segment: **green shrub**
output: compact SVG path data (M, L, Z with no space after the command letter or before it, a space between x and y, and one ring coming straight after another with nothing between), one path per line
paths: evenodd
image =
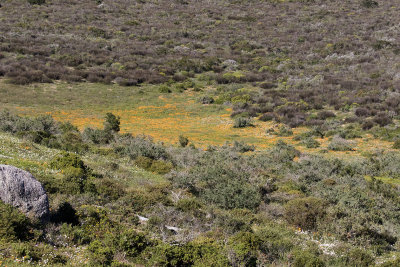
M271 152L269 154L271 158L274 162L283 163L288 163L293 161L295 157L300 156L300 152L293 147L292 145L288 144L281 140L279 140L275 145L269 152Z
M186 246L162 244L154 248L154 252L152 253L152 257L148 263L152 266L193 266L196 255L196 253L193 247L186 245Z
M60 144L60 148L64 150L73 152L78 153L80 153L88 151L89 147L87 144L83 143L83 141L82 137L80 133L75 131L68 131L61 135L59 139Z
M181 147L186 147L188 145L189 141L190 140L186 137L181 135L179 137L179 143Z
M326 203L321 199L313 197L305 197L307 198L302 198L291 200L285 205L285 217L287 221L291 224L307 230L312 230L316 229L318 221L325 215L325 211Z
M143 136L138 136L134 137L126 134L120 137L114 145L114 150L116 153L128 156L132 159L136 159L139 156L147 157L156 160L161 159L166 160L170 158L170 155L166 151L165 147L160 144L156 144L153 142L151 137Z
M111 200L116 200L123 196L125 194L125 190L120 183L119 183L114 180L109 178L104 178L106 179L101 179L96 185L96 191L103 196Z
M239 141L241 142L235 140L233 146L234 151L236 151L242 153L248 152L250 151L254 151L255 149L255 147L256 146L247 144L242 141Z
M45 3L45 0L27 0L29 4L34 5L41 5Z
M366 8L371 8L378 7L379 5L377 1L371 0L362 0L361 5Z
M308 138L306 138L299 143L301 144L308 148L318 148L320 145L320 143L316 140L310 137Z
M221 247L211 240L201 240L188 243L184 245L177 245L161 244L151 249L149 254L150 258L146 263L150 266L222 266L220 267L230 266L228 259L224 256Z
M398 258L396 259L387 261L377 266L382 267L395 267L400 266L400 258Z
M281 226L276 224L270 224L272 225L267 225L257 231L256 234L260 240L260 250L264 253L268 260L268 261L272 262L280 260L285 258L285 255L291 251L295 244L293 241L294 237L294 233L288 230L285 226Z
M106 144L110 142L112 140L113 136L111 132L112 131L105 131L100 129L86 128L85 128L82 134L82 137L85 142L91 142L95 144Z
M200 209L202 206L200 202L195 198L183 198L185 199L181 199L176 203L176 207L180 210L184 212L194 211Z
M234 124L233 127L236 128L255 127L252 119L251 118L239 117L234 120Z
M77 226L76 226L71 225L73 224L63 223L60 228L59 233L67 244L71 244L82 245L89 244L92 239L92 235L86 231L85 230L84 228Z
M120 117L115 115L111 113L107 113L105 118L104 127L104 131L109 132L119 132L120 130Z
M106 235L113 231L115 224L109 217L108 213L106 209L101 207L89 205L85 205L78 208L77 213L80 223L80 227L76 229L82 232L78 233L83 240L93 240L98 238L102 238Z
M311 251L307 250L299 250L294 253L294 259L293 266L296 267L324 267L325 265L322 259L317 255Z
M206 96L208 95L204 96L200 98L199 98L198 102L200 102L202 104L211 104L215 102L214 98L210 96Z
M158 185L160 186L152 186L141 188L145 190L138 190L130 193L120 199L126 205L131 207L135 211L141 211L145 209L153 206L157 203L160 203L166 206L171 206L172 202L168 196L169 190L164 186Z
M119 243L119 248L126 253L127 256L131 257L135 257L139 255L149 244L149 242L146 237L143 233L139 233L134 230L129 229L120 234Z
M265 121L271 121L275 119L275 117L274 113L270 112L269 112L262 114L259 118L260 122L261 121L267 122Z
M29 243L17 243L13 245L13 249L15 253L16 257L20 258L24 258L31 261L36 262L40 260L43 254L40 249L33 244Z
M150 158L142 156L138 156L135 160L134 162L137 166L146 170L148 170L150 169L153 162L154 161Z
M396 140L393 145L393 149L400 149L400 140Z
M353 248L345 255L345 259L347 266L367 267L373 265L375 261L374 258L371 253L365 250L357 248Z
M28 218L16 209L10 205L6 204L0 200L0 240L10 241L19 240L27 240L33 237L31 231L32 229L32 225Z
M258 206L261 200L260 192L256 186L249 181L252 174L243 169L245 166L241 164L242 161L230 159L226 152L208 152L198 165L194 166L180 175L168 177L178 186L189 189L191 193L201 198L211 204L215 204L223 208L229 209L240 208L247 208L252 209Z
M288 127L286 126L282 126L279 128L279 132L277 134L278 136L285 137L291 136L293 135L293 131Z
M156 173L161 174L165 174L169 172L170 172L173 167L172 163L161 160L154 160L150 158L141 156L138 156L135 160L135 164L140 167L146 170Z
M89 179L90 171L89 169L80 158L78 155L71 153L63 152L61 155L57 156L50 162L50 167L61 170L63 175L63 179L59 181L59 190L64 193L73 194L77 194L85 192L91 192L95 191L94 186Z
M162 93L170 93L172 92L168 85L163 85L159 87L159 92Z
M216 221L217 225L223 229L225 233L232 234L242 231L245 232L250 232L252 231L251 226L251 222L250 222L248 214L244 215L246 216L241 216L244 214L236 214L236 212L227 211L223 211L217 214L217 216Z
M354 147L354 143L338 136L334 136L331 141L328 147L329 150L338 151L352 151L354 150L353 145Z
M261 243L259 238L254 234L250 232L239 232L230 238L228 242L228 246L232 249L233 253L231 257L231 261L233 262L234 266L257 266L257 253Z
M62 192L72 194L76 194L83 193L87 178L85 171L83 169L72 167L67 167L62 170L64 177L62 181L60 182L62 183L61 190Z
M60 154L62 155L57 156L50 162L50 166L55 169L63 169L67 168L72 167L79 169L80 169L85 172L88 170L88 169L84 163L78 155L71 153L64 152Z
M172 170L173 166L171 162L167 162L162 160L153 160L150 169L149 167L149 171L163 175L168 173Z
M90 259L92 264L96 266L104 266L111 265L114 255L112 249L104 245L101 241L97 240L95 240L90 243L88 247L88 251L91 252Z

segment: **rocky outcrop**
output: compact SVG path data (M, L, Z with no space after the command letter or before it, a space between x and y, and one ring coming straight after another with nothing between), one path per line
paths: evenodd
M15 167L7 165L0 165L0 200L17 208L29 217L33 217L42 220L46 220L49 216L49 204L47 195L42 185L30 173Z

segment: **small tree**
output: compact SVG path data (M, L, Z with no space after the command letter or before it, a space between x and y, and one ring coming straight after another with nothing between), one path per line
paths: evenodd
M45 0L28 0L28 3L32 5L41 5L45 3Z
M115 132L119 132L120 130L120 117L115 115L111 113L107 113L105 119L104 126L104 130L108 132L113 131Z
M188 145L189 141L190 140L186 137L182 135L180 135L179 138L179 143L181 146L182 147L186 147Z

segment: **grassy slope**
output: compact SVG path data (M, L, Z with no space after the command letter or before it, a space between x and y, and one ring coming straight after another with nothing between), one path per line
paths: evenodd
M37 144L33 144L4 133L0 133L0 164L6 164L15 166L31 172L40 180L40 177L48 175L54 175L59 171L57 170L51 169L48 163L57 155L61 152L60 150L52 149ZM126 185L128 191L130 187L135 188L139 185L148 184L157 184L166 182L162 176L147 172L129 163L127 158L118 159L111 154L102 156L94 153L87 153L83 158L86 164L98 174L105 174L107 171L106 166L112 162L119 164L119 169L115 173L113 178L118 180Z

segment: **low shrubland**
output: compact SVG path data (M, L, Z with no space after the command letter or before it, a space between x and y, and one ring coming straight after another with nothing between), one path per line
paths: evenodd
M282 140L269 150L250 153L255 148L240 142L203 150L181 144L169 147L154 142L151 138L118 133L117 116L105 116L105 125L115 125L97 131L108 131L112 127L111 138L106 142L96 143L81 136L86 134L69 125L52 121L51 118L22 118L9 113L2 114L0 126L8 132L2 138L14 135L20 138L8 143L11 148L16 140L35 145L34 163L27 161L24 154L16 154L24 165L42 182L50 197L52 212L49 222L43 225L31 221L12 207L1 204L0 228L2 255L9 262L25 258L37 263L74 264L79 256L93 265L149 264L156 265L216 265L221 266L267 264L329 266L365 266L373 264L377 258L397 254L400 235L398 224L399 189L394 183L399 179L398 152L383 152L347 160L302 153ZM22 120L27 130L48 131L49 137L61 145L55 146L47 142L36 143L20 134L14 127ZM72 130L86 149L75 152L65 148L62 137L67 129ZM138 171L126 175L127 167L143 169L149 179L138 184L134 182ZM320 135L320 130L315 128L301 135L299 140L305 140ZM150 177L165 174L161 184L152 184ZM11 158L0 158L1 163L12 163ZM0 153L6 155L12 151L1 147ZM73 258L68 251L78 248Z

